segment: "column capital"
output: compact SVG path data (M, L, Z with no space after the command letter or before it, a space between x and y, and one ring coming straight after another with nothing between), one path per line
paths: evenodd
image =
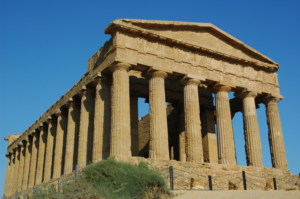
M256 98L256 97L258 94L258 92L249 90L248 89L244 89L240 91L239 91L234 94L234 96L236 96L242 99L249 97Z
M63 108L62 107L58 108L55 112L54 115L58 117L61 116L67 116L68 114L68 112Z
M158 77L156 78L159 78L165 79L169 76L168 75L166 72L162 71L152 70L154 71L149 71L146 75L146 77L149 79Z
M113 63L113 64L109 66L109 70L112 72L113 72L117 70L123 70L128 72L130 70L131 66L130 64L122 62L117 62L119 63Z
M94 79L93 84L96 86L100 84L100 83L111 84L112 81L110 80L112 79L104 76L99 77L101 76L98 76Z
M194 85L199 86L201 82L201 81L205 81L205 78L204 77L191 74L187 74L183 76L179 81L179 82L183 87L187 85Z
M265 96L262 100L262 101L265 105L269 104L273 103L271 104L276 104L281 100L283 99L283 96L273 96L269 94L270 95Z
M79 92L78 94L81 98L85 96L94 96L95 92L94 89L91 88L86 86L82 86L82 88Z
M233 89L231 88L236 88L236 85L229 82L221 81L220 81L216 83L209 89L213 90L211 91L215 93L220 92L227 92L227 93Z

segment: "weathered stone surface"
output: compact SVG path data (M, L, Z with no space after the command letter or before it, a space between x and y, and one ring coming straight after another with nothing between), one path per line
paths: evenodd
M183 79L182 83L184 87L184 101L185 123L185 130L187 145L187 161L190 162L203 162L203 155L202 140L201 129L200 112L198 92L198 87L200 83L200 80L196 79Z
M54 145L57 127L57 118L55 117L49 117L47 121L48 123L47 140L45 158L45 163L44 170L43 181L45 182L49 181L52 177L53 167L53 161Z
M111 92L112 97L111 106L111 131L110 156L122 156L124 157L131 156L131 148L130 125L130 108L129 81L128 70L132 67L128 64L122 63L118 63L111 66L110 69L113 73L112 94Z
M39 147L39 133L35 132L34 133L32 137L31 157L30 167L29 176L29 180L27 188L32 188L35 184L36 169L37 163L37 151Z
M30 162L32 151L32 137L28 137L26 141L27 141L26 145L26 149L24 168L23 174L22 191L26 189L27 189L29 177L30 166Z
M80 91L81 99L80 120L79 138L78 143L78 162L77 162L80 168L84 167L88 164L92 162L92 156L93 142L92 138L94 129L94 99L95 93L94 89L88 88L89 87L85 87Z
M42 183L43 176L44 172L45 154L47 139L48 125L46 124L40 124L39 131L39 141L38 156L37 163L36 174L35 185L38 185Z
M64 174L68 174L72 172L75 168L75 166L77 163L78 140L79 131L80 111L80 102L79 104L77 100L71 99L68 103L68 120L67 131L66 144L65 161L64 170Z
M67 119L68 113L68 111L64 109L61 109L56 112L57 120L57 125L55 141L54 161L53 170L53 178L57 178L61 176L62 170L64 165L63 162L63 146L65 143L65 134L67 133L68 117Z
M20 155L19 167L18 174L17 185L17 189L19 193L22 189L23 173L24 171L25 157L26 143L20 142L22 143L19 143L20 148L20 152L19 157Z
M152 71L147 75L149 79L149 105L150 127L150 132L149 155L150 158L165 159L169 159L168 139L167 118L165 106L165 99L164 80L167 76L167 73L162 71Z
M218 82L214 87L213 89L216 94L216 117L217 123L218 141L218 145L219 163L222 164L228 164L235 165L236 163L235 147L231 117L231 116L228 93L231 89L231 87L236 87L233 85L231 85L227 83L224 84L223 82Z
M93 154L93 163L97 162L103 159L107 159L110 154L110 142L111 120L111 115L110 111L111 99L111 80L106 77L100 77L95 80L96 87L95 102L95 115L94 119Z
M247 164L249 166L253 166L262 167L262 156L261 151L262 149L260 136L257 118L256 111L255 101L254 100L257 95L257 93L253 92L243 91L243 92L236 94L243 99L243 109L244 127L245 145Z
M263 100L266 106L267 121L269 129L269 141L271 153L272 164L274 168L283 169L287 169L287 163L284 144L283 136L280 118L279 113L277 102L281 99L273 97L270 97Z

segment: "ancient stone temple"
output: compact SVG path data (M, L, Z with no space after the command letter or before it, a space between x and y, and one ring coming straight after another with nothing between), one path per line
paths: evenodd
M104 31L112 37L88 61L88 70L79 81L56 102L22 134L15 134L5 137L8 142L7 155L7 167L5 183L5 195L13 195L17 190L21 192L64 175L72 173L78 164L81 169L91 162L93 163L112 157L126 161L137 161L139 156L151 161L201 165L207 168L243 169L248 169L237 165L232 119L237 111L243 112L245 147L248 168L263 168L259 127L256 112L259 104L265 104L269 130L268 134L273 168L269 168L270 172L288 173L283 136L277 103L283 98L280 93L276 71L279 69L279 65L269 58L213 25L208 23L196 23L124 19L112 21ZM138 98L144 98L149 105L149 114L138 119ZM234 92L235 99L229 99L228 92Z

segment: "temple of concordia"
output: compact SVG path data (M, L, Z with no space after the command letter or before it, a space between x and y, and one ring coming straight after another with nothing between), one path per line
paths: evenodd
M104 31L112 37L88 61L88 70L80 80L56 102L22 134L15 134L5 137L8 141L7 156L7 165L4 195L13 195L16 191L23 192L52 179L58 179L73 172L76 164L81 168L111 156L124 161L137 162L142 159L155 166L181 166L188 165L197 172L215 175L242 170L273 175L292 175L287 166L283 135L277 103L283 98L280 93L276 71L279 69L279 65L269 58L213 25L208 23L197 23L122 19L111 22ZM245 144L247 167L237 165L232 119L237 111L243 112ZM265 105L269 132L262 132L268 136L273 168L263 167L261 141L256 111L260 103ZM149 114L138 119L138 98L145 98L149 105ZM229 100L228 92L234 92L235 98Z

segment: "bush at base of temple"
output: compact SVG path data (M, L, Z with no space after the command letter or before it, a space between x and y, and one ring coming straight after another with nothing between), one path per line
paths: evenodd
M148 169L148 164L145 162L141 162L137 165L129 163L115 161L113 158L106 159L97 163L89 165L82 170L83 176L82 178L74 182L62 185L62 193L58 194L54 189L48 189L46 192L41 189L38 190L34 198L44 199L57 198L91 198L95 199L100 198L121 199L128 198L134 198L138 199L143 198L147 199L154 198L168 198L171 194L163 177L158 172Z

